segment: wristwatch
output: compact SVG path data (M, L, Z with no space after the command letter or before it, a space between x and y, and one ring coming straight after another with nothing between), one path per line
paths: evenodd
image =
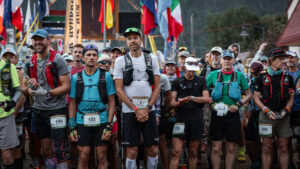
M191 100L193 100L195 97L196 96L191 96Z

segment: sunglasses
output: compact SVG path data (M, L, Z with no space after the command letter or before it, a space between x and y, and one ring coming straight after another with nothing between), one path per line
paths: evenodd
M189 66L196 65L194 66L198 66L198 63L196 62L186 62Z
M139 29L134 27L129 27L131 28L127 28L125 31L125 33L134 32L139 33Z
M92 49L97 51L98 53L98 49L95 45L91 44L89 46L88 44L85 48L86 51Z
M109 64L110 65L113 63L111 61L107 61L103 60L103 61L98 62L103 65Z
M179 51L186 50L188 49L185 47L181 47L180 46Z

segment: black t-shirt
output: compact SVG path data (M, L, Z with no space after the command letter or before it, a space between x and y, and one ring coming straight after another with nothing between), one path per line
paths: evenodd
M189 96L201 97L204 90L207 90L207 86L205 78L197 76L195 76L193 80L187 80L184 76L175 80L172 85L171 91L175 91L177 92L177 96L176 100L178 100L178 98L183 98ZM190 101L181 106L176 108L176 120L179 121L189 120L198 119L202 119L203 117L203 111L202 109L204 104L200 104L193 101Z
M285 108L288 101L288 99L282 99L281 88L281 83L283 74L279 74L281 75L269 76L271 80L272 88L272 97L263 104L268 107L273 111L279 112ZM266 83L268 82L265 82L266 76L265 74L261 74L255 79L254 90L260 92L261 92L262 98L264 95L264 90L263 92L264 83ZM288 88L294 90L295 86L294 87L294 82L292 76L288 75L284 75L288 78L289 84ZM283 91L284 94L288 94L290 92L288 91Z

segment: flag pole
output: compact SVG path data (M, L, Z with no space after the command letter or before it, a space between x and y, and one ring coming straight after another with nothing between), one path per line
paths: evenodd
M22 42L17 51L18 52L19 52L21 48L24 44L25 40L26 42L27 37L31 31L31 30L33 27L38 17L39 17L39 13L37 13L37 14L29 29L26 34Z
M104 23L103 39L104 43L104 48L106 48L106 0L104 0L104 20L102 24L102 27Z

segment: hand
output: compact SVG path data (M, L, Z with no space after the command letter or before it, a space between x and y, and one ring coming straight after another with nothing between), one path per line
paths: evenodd
M13 108L16 106L16 102L12 100L10 101L6 100L5 103L6 101L6 107L5 105L4 111L8 112Z
M32 79L29 79L27 83L29 89L30 87L31 89L35 90L40 86L36 79L34 78L30 78Z
M156 116L157 127L158 125L159 127L160 119L160 118Z
M235 105L231 105L229 109L229 111L233 113L238 111L238 106Z
M109 140L110 137L112 132L112 128L111 124L107 124L104 130L103 129L102 140Z
M144 122L148 120L148 113L143 109L137 109L136 112L136 117L139 122Z
M209 99L208 103L211 104L213 101L211 97L209 97Z
M264 51L268 45L268 44L269 43L265 42L261 44L259 48L259 50Z
M282 118L283 118L289 114L289 111L287 109L283 109L281 112L281 114Z
M30 88L28 88L28 92L30 96L34 96L33 90Z
M275 113L270 110L267 112L267 117L272 120L275 120L276 118Z
M71 130L70 133L70 138L72 142L77 142L78 141L78 137L77 130Z
M147 111L148 108L144 109L140 109L142 110L142 117L141 122L146 122L148 120L149 116L149 111Z

